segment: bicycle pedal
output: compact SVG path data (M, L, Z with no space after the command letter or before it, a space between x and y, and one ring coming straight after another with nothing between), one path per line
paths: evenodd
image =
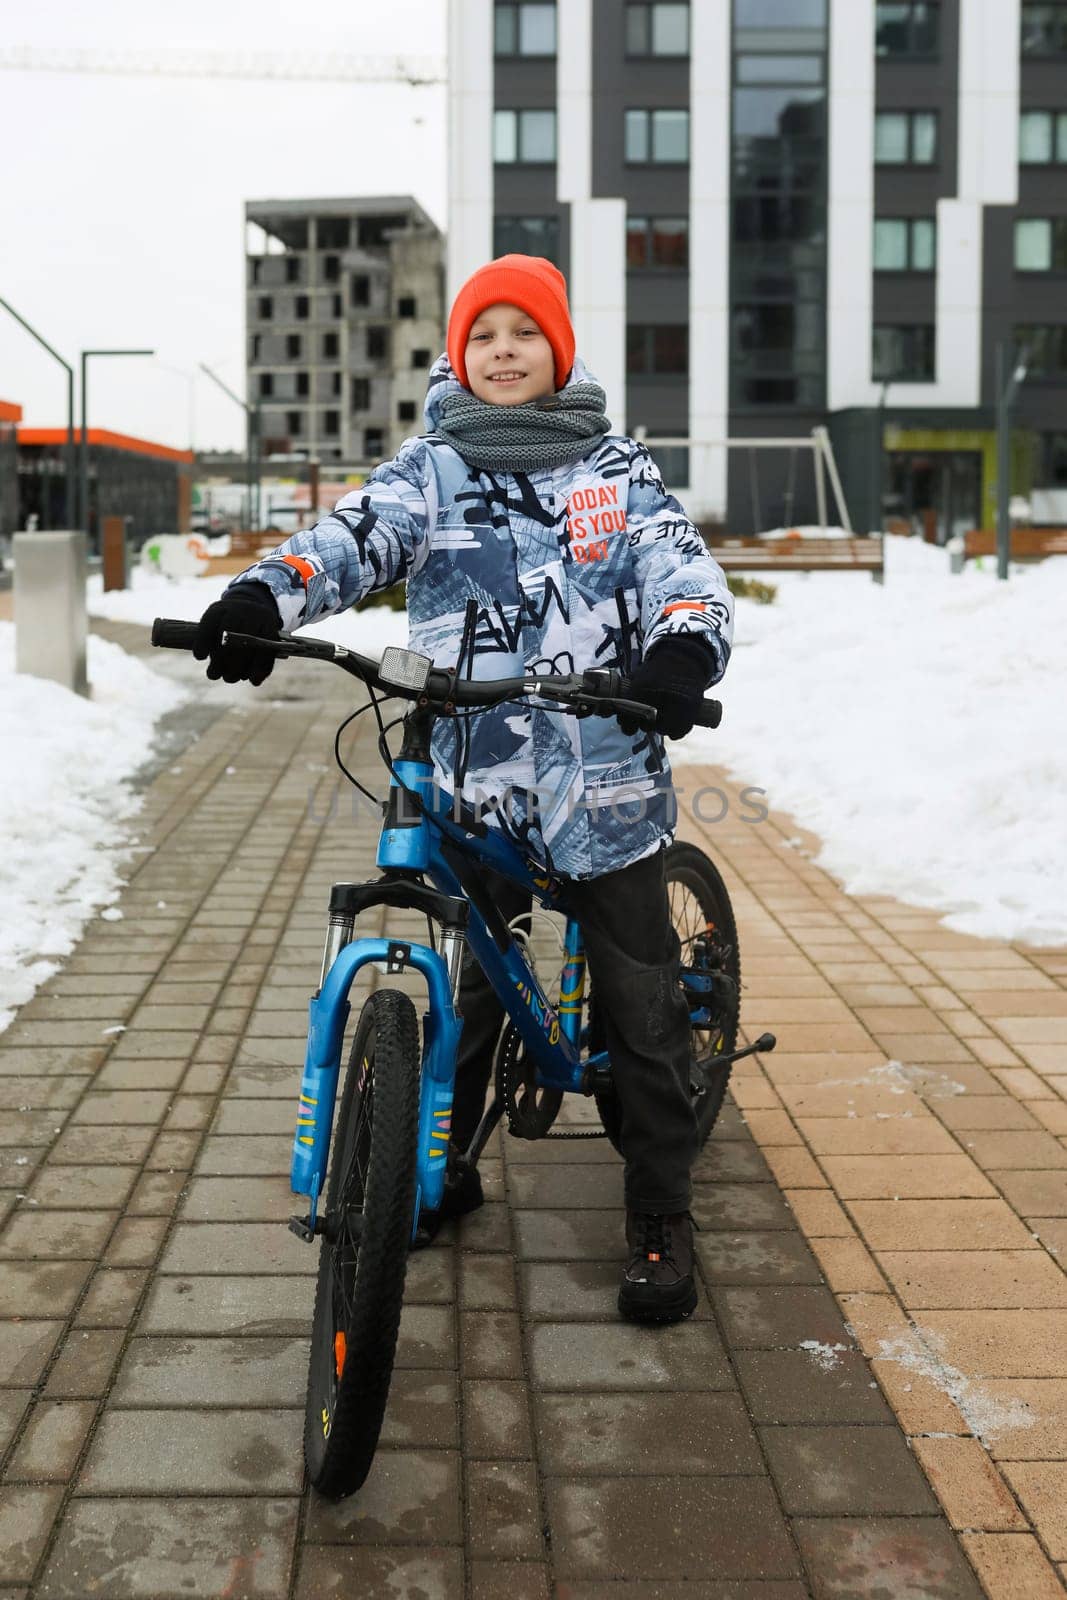
M307 1243L313 1243L316 1237L324 1232L324 1225L322 1217L317 1217L313 1226L310 1224L310 1217L300 1217L293 1215L288 1219L288 1227L290 1231Z

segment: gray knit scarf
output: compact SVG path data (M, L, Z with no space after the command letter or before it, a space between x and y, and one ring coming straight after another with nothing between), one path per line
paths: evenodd
M604 390L595 382L576 382L551 397L510 407L486 402L467 392L444 399L436 433L456 450L467 463L479 469L506 471L528 471L565 465L584 457L610 429Z

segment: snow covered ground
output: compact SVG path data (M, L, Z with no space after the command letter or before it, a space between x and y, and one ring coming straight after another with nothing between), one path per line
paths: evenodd
M696 731L674 757L720 762L824 840L818 860L855 893L887 894L943 912L949 927L976 934L1044 944L1067 940L1067 760L1062 733L1067 659L1067 560L1016 570L1008 584L997 583L991 563L951 577L946 553L913 540L889 539L885 587L854 574L769 575L780 591L772 607L739 601L735 656L720 692L727 712L719 731ZM9 777L0 791L0 1028L72 948L87 918L116 898L138 801L127 781L148 754L154 722L189 690L102 640L90 639L91 701L39 680L13 677L14 627L0 623L0 743ZM166 580L137 571L130 591L102 595L98 578L90 583L90 611L117 620L147 623L157 614L195 620L228 579ZM316 624L314 631L373 653L407 637L404 614L378 608Z
M719 731L696 731L685 744L686 757L720 761L742 779L765 789L771 806L788 811L824 841L817 859L853 893L889 895L943 912L948 926L972 934L1040 944L1067 941L1067 755L1063 738L1067 652L1067 559L1014 568L1009 583L998 583L993 561L950 576L946 552L913 539L889 538L885 587L855 574L766 574L780 591L774 606L739 601L734 658L720 693L726 711Z
M148 756L155 721L185 698L182 689L151 671L112 643L93 637L89 639L88 666L93 698L86 700L48 681L14 674L14 624L0 621L0 739L5 775L0 791L0 1031L10 1023L13 1007L23 1004L73 948L88 918L118 897L123 847L130 843L130 824L140 803L127 781Z

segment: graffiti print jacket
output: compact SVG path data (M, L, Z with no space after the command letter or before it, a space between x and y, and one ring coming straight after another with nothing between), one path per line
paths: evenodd
M732 634L732 601L722 572L678 502L667 491L646 448L630 437L609 434L574 464L526 473L476 470L433 432L443 399L460 387L443 355L431 371L425 413L426 435L410 439L314 528L294 536L234 580L265 582L277 600L286 633L346 608L370 593L406 579L410 647L477 680L528 672L561 673L613 666L629 672L652 646L670 634L700 635L715 653L717 682L727 666ZM656 734L625 735L614 719L559 714L540 707L500 706L474 716L437 721L433 749L439 782L487 811L486 820L503 829L536 862L565 877L599 877L655 851L673 833L674 801L664 743ZM590 380L578 361L568 382Z

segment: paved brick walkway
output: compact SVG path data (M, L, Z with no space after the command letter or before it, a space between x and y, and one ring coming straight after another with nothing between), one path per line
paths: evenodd
M287 663L270 681L272 696L231 695L229 709L152 782L120 920L97 919L64 970L24 1009L0 1041L0 1596L423 1596L423 1600L800 1600L800 1597L1063 1597L1054 1562L1064 1562L1065 1365L1063 1275L1052 1253L1066 1228L1062 1070L1066 958L979 944L946 934L935 919L891 904L851 901L790 842L793 825L743 823L734 792L713 771L688 775L728 790L735 806L725 822L686 830L709 845L729 875L739 906L752 1033L772 1027L779 1051L738 1071L736 1096L698 1170L700 1313L688 1325L643 1331L613 1313L622 1221L618 1162L604 1143L526 1145L498 1138L484 1163L490 1202L432 1250L413 1256L395 1385L380 1456L361 1496L338 1507L302 1497L299 1448L313 1253L285 1230L287 1169L307 995L317 982L327 885L370 873L377 831L366 809L337 806L330 745L347 685ZM353 756L380 788L367 723Z

